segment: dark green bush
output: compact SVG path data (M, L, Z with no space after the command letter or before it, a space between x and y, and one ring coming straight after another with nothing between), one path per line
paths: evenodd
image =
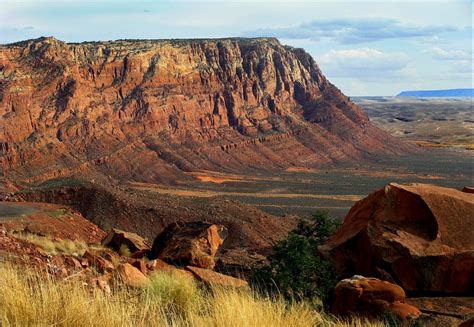
M337 281L332 267L330 263L319 255L317 248L320 245L336 230L339 224L338 222L329 218L327 212L317 212L310 221L300 221L296 229L289 233L288 237L275 245L273 249L273 253L269 258L270 264L254 272L254 282L263 292L272 293L278 292L290 298L301 298L313 300L319 298L325 302L328 300Z

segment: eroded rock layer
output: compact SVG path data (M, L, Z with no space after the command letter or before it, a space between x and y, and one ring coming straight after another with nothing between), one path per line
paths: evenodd
M371 125L366 114L326 79L311 56L302 50L283 46L275 39L172 40L95 42L70 44L51 38L42 38L0 46L0 157L4 173L30 178L45 179L78 173L96 171L124 179L168 181L183 171L204 170L230 170L259 168L276 169L292 165L310 166L363 156L375 152L402 152L406 147Z

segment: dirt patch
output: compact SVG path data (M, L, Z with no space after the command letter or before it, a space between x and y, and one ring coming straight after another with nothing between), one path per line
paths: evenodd
M79 213L70 208L47 203L13 202L10 203L0 202L0 208L3 208L2 212L8 214L8 216L3 215L0 225L8 231L13 232L26 232L38 235L49 236L53 238L64 239L78 240L90 243L100 243L101 239L105 236L106 233L86 219Z
M313 209L314 211L315 212L322 209L346 209L346 207L344 206L320 206L300 205L294 205L276 204L253 204L253 206L260 207L266 207L285 208L298 208Z
M399 178L414 178L431 180L444 179L445 177L437 175L429 175L431 174L424 175L394 170L377 170L355 169L344 169L342 170L335 170L341 173L349 173L354 175L358 175L372 177L391 177L396 176Z
M317 173L322 171L320 169L316 169L301 167L290 167L285 170L287 172L304 173Z
M211 183L220 184L227 182L245 182L245 181L239 178L227 177L223 177L208 175L199 174L194 173L193 176L201 182L207 183Z
M361 195L337 195L315 194L280 193L274 192L267 192L265 193L261 192L257 193L249 192L238 192L216 191L197 189L188 189L165 187L154 184L131 182L133 183L129 183L130 187L137 189L151 191L161 194L168 194L177 196L196 197L208 198L221 196L236 197L247 197L249 196L257 198L308 198L325 199L341 201L358 201L364 197Z

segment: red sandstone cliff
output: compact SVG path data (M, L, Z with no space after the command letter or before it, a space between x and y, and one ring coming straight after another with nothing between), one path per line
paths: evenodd
M325 79L312 57L302 50L283 46L275 39L165 40L116 41L68 44L49 37L0 46L0 158L4 174L44 179L73 173L98 171L116 177L141 180L163 180L167 176L176 176L180 171L249 169L263 167L267 169L284 168L291 165L309 166L362 157L375 152L403 152L407 147L371 125L366 114Z

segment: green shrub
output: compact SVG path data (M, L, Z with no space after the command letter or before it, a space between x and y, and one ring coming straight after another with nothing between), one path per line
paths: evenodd
M294 231L290 232L287 238L277 243L273 249L273 254L269 257L270 263L269 265L257 270L254 275L254 283L265 292L271 293L280 292L288 298L300 298L309 299L315 304L319 298L325 303L329 298L337 281L331 264L319 255L317 247L323 243L338 227L338 222L329 218L327 212L317 212L311 221L300 221L297 227Z
M119 249L118 253L122 256L126 257L130 257L131 256L131 252L127 245L123 244L122 244Z

